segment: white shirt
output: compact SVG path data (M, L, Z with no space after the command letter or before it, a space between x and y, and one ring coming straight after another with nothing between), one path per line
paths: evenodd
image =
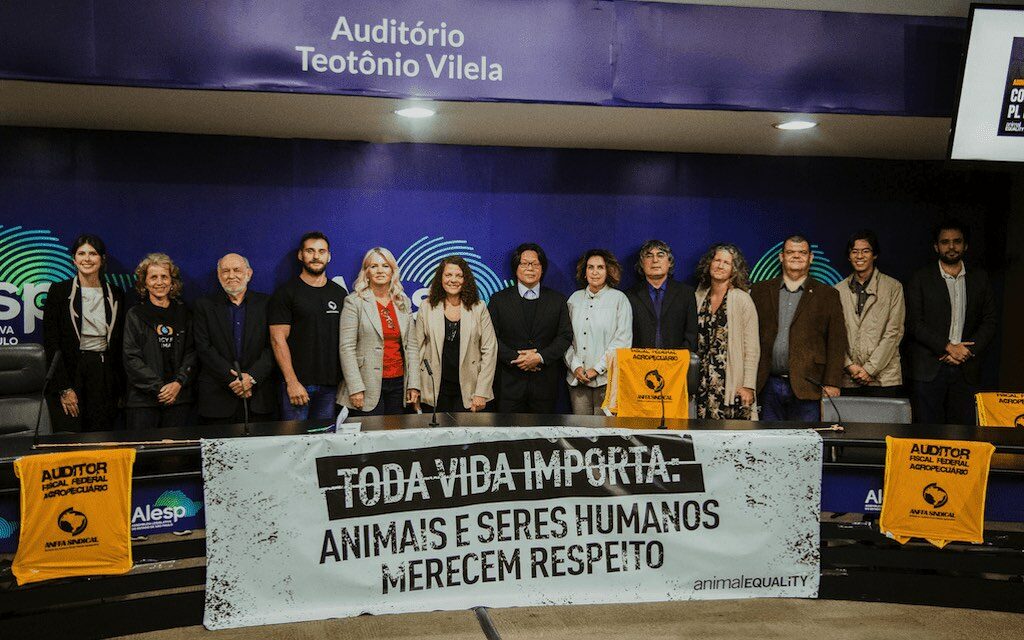
M539 293L541 286L539 282L531 288L528 288L517 280L517 285L520 296L528 300L535 300L539 298Z
M100 352L107 350L107 325L102 287L80 287L82 299L82 322L80 342L80 350Z
M959 274L952 276L942 269L942 262L939 263L940 274L943 278L947 288L950 300L951 312L950 326L948 339L951 344L961 344L966 311L966 265L961 261Z
M572 294L567 302L573 331L573 343L565 353L565 361L569 370L567 381L571 387L580 384L573 374L577 368L594 369L599 375L587 385L597 388L607 384L607 356L614 353L616 349L630 347L632 342L632 313L631 306L625 294L606 285L595 294L587 287Z

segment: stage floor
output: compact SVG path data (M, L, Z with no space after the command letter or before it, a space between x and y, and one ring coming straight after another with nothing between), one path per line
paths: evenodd
M827 640L948 640L968 638L1020 638L1024 614L879 603L821 600L755 599L739 600L650 603L626 605L553 606L488 610L495 631L502 640L575 640L601 638L616 640L693 640L753 640L758 639ZM209 632L200 626L125 636L133 640L181 640L208 637L215 640L319 640L330 638L379 640L406 639L489 640L473 611L462 611L360 617Z

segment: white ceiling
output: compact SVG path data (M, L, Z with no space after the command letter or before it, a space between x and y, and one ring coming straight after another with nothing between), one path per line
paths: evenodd
M406 120L392 114L402 101L384 98L222 91L177 90L61 84L0 80L0 125L274 137L480 145L560 147L736 154L831 156L913 159L937 159L945 157L950 122L948 118L899 117L815 114L819 127L805 132L782 132L769 125L793 114L672 109L651 109L542 104L438 102L438 116L421 121ZM759 1L703 0L686 3L927 15L966 16L970 2L955 0L797 0Z

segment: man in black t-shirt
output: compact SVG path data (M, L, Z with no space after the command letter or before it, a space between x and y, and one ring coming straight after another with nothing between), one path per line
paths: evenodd
M337 387L341 380L339 353L339 319L346 293L345 289L328 279L324 272L331 258L328 239L322 232L309 232L302 237L297 257L303 268L299 277L278 288L272 296L268 312L272 350L283 377L281 396L281 420L334 419Z

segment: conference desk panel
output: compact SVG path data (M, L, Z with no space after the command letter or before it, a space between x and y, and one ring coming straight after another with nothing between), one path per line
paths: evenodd
M1023 612L1024 606L1024 498L1024 430L941 425L847 424L842 431L823 430L825 461L823 467L821 541L821 597L963 607ZM197 513L133 533L141 537L132 544L136 567L126 576L53 581L17 588L10 571L12 544L0 549L0 635L7 638L30 632L37 638L64 635L68 624L79 624L87 638L201 623L205 577L205 539L203 535L201 459L198 439L309 434L329 426L322 421L293 421L124 432L49 435L40 438L35 449L31 437L0 437L0 517L12 520L11 506L17 507L18 483L12 464L20 455L65 450L60 444L121 444L137 447L133 489L133 513L145 519L153 514L140 503L180 492ZM897 437L989 441L996 445L988 495L984 545L953 544L941 550L919 541L900 545L879 534L873 511L880 506L886 435ZM473 428L555 426L658 428L659 420L592 416L447 413L436 416L438 427ZM666 421L671 430L756 430L826 428L826 424L683 420ZM360 418L362 431L430 428L430 414Z

